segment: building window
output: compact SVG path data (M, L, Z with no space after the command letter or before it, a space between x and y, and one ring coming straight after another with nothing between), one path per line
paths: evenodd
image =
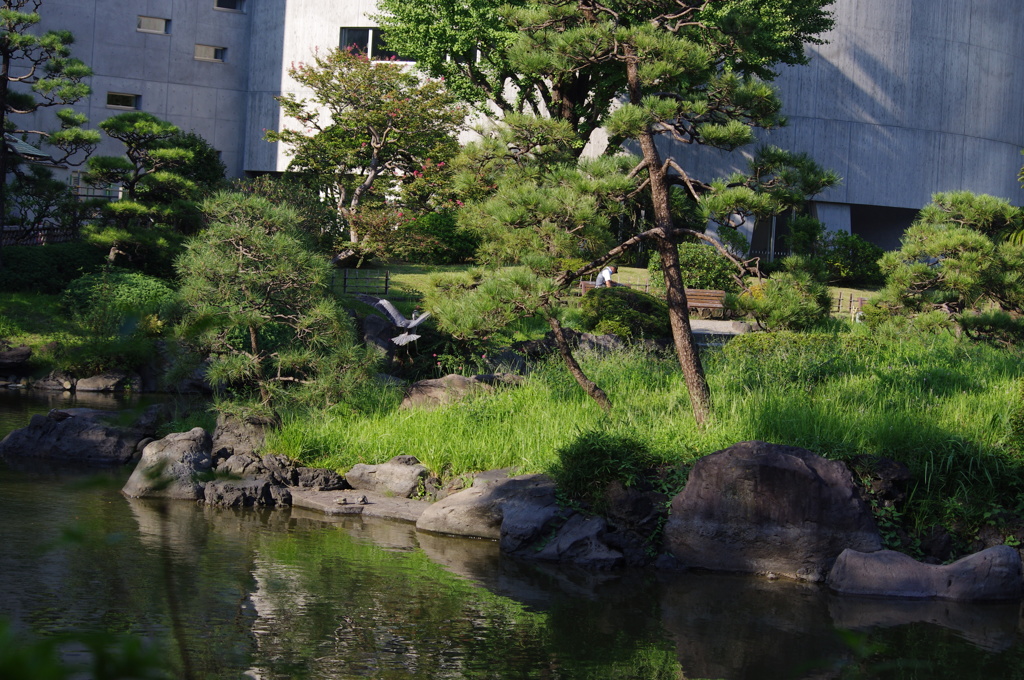
M226 48L206 45L195 44L194 58L198 60L224 62L226 55Z
M355 27L343 27L340 32L340 49L354 50L369 56L372 60L386 60L411 61L400 56L395 52L388 49L383 31L379 28Z
M170 20L161 18L142 16L138 16L137 31L142 32L160 34L169 34L170 24Z
M140 108L140 95L123 93L108 92L106 98L106 105L111 108L128 109L136 110Z
M234 11L238 11L240 12L244 10L244 6L245 0L214 0L214 7L217 9Z

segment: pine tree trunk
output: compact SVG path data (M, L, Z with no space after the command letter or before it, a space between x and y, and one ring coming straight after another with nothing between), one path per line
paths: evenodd
M678 247L672 236L674 225L670 207L669 185L666 170L656 145L653 133L649 127L638 138L649 175L649 184L654 212L655 230L657 234L654 238L659 254L665 279L670 322L677 356L687 387L695 420L698 425L702 425L709 419L711 408L710 393L690 324L687 299L680 269ZM631 103L640 105L642 98L642 91L637 67L638 61L635 57L627 61L627 81Z
M605 412L610 412L612 405L606 393L595 383L586 376L573 355L559 322L554 316L549 314L547 319L553 333L559 351L569 371L576 381L585 392L598 403Z

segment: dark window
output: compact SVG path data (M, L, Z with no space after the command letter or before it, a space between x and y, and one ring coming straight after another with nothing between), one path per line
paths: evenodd
M363 54L369 54L370 38L370 28L341 28L340 45L341 49L355 50Z
M243 11L245 0L214 0L214 6L218 9L238 11Z
M378 28L363 28L349 27L340 29L340 48L354 50L369 56L372 60L386 60L409 61L388 48L383 31Z
M108 92L106 98L107 107L127 109L138 109L140 102L140 95L123 93Z

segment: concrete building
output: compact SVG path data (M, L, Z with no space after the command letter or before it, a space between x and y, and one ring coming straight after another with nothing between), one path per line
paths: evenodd
M811 154L818 162L839 172L844 183L818 198L812 208L831 228L854 232L887 247L895 247L900 233L934 192L965 189L1005 197L1018 204L1024 197L1016 179L1024 137L1024 90L1013 76L1024 71L1024 11L1016 0L835 0L836 25L823 46L810 46L811 65L784 68L778 80L790 126L763 136L763 141ZM94 68L93 95L79 106L94 124L123 110L142 109L203 136L219 149L231 175L282 171L289 161L283 149L262 140L264 131L283 125L274 96L296 87L286 74L289 65L309 58L313 52L353 43L380 49L371 20L374 0L44 0L43 27L72 29L77 39L74 53ZM705 150L686 160L704 176L727 173L743 163L742 155ZM109 141L100 153L118 153L118 147ZM761 228L754 232L755 247L766 238Z

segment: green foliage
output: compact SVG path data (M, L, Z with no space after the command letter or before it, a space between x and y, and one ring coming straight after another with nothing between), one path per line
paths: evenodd
M137 325L129 325L110 333L109 324L103 335L76 335L61 333L56 334L53 341L42 353L41 360L60 370L79 377L85 377L113 370L138 370L157 357L157 349L153 338ZM93 318L81 320L84 325L78 327L81 332L90 332L89 324L105 321L110 317Z
M101 271L87 274L71 282L62 296L62 305L68 313L79 319L96 333L111 332L129 325L136 325L149 333L158 333L163 324L173 320L178 300L176 291L163 280L137 272L105 266Z
M857 235L838 232L828 232L821 240L819 257L823 262L826 274L826 282L835 285L855 286L879 284L883 279L878 262L885 252L881 248Z
M723 290L727 292L736 292L740 289L736 279L737 268L717 252L713 246L701 243L683 243L679 244L680 267L684 285L688 288ZM657 289L664 291L664 279L659 258L651 258L647 266L651 282L658 282Z
M114 263L123 268L135 269L148 275L160 278L172 278L174 274L173 264L183 248L185 236L171 225L161 223L151 224L146 218L136 219L151 214L151 209L131 201L123 200L108 204L103 211L107 219L84 226L82 230L83 242L98 253L105 254L107 263Z
M620 481L627 487L633 486L642 476L657 464L643 440L634 437L618 435L603 431L586 431L578 434L574 440L556 451L557 460L549 470L561 496L571 503L581 503L595 512L604 510L604 491L611 481Z
M749 333L735 337L724 346L722 353L733 377L745 389L770 389L774 383L807 387L854 372L861 367L862 356L869 350L872 341L868 336L833 333L807 333L784 330L773 333Z
M111 138L119 141L124 145L126 156L102 156L90 158L88 162L89 171L88 180L98 186L114 184L122 186L129 200L137 199L143 178L159 170L166 169L192 160L192 152L184 149L175 150L166 148L165 142L181 132L176 126L153 115L142 111L132 111L115 115L100 123L100 128Z
M95 211L95 205L87 201L80 201L66 182L54 179L51 169L32 164L27 169L20 171L8 185L6 202L8 237L12 235L10 227L16 225L20 227L22 236L35 236L38 229L54 230L73 236L77 235L83 223Z
M1019 207L1011 205L1007 200L983 194L977 194L967 191L938 193L932 195L932 201L921 210L916 221L925 224L962 226L981 233L996 240L1003 240L1007 237L1021 232L1024 227L1024 215Z
M204 226L198 203L202 197L223 184L224 167L211 146L196 133L183 133L174 125L148 113L134 110L111 117L99 124L107 135L123 144L125 156L101 156L89 158L88 180L96 186L121 185L125 198L102 205L101 220L82 231L86 239L106 249L109 262L165 278L173 277L173 263L180 252L185 236L199 231Z
M767 278L751 285L748 291L727 298L731 306L753 316L760 326L767 330L808 330L818 325L830 316L831 298L827 287L815 280L809 272L799 270L778 272Z
M297 220L295 227L315 239L319 247L326 250L333 246L336 235L342 231L337 222L338 216L335 207L323 200L318 191L316 178L306 173L290 172L279 175L268 174L253 178L234 180L231 185L231 191L261 196L277 204L289 206L296 214Z
M406 230L423 239L423 247L407 254L403 259L409 262L431 264L455 264L469 261L473 256L479 244L479 235L457 225L454 216L449 213L427 213L402 226L399 230Z
M609 288L595 288L582 297L580 321L583 329L598 334L615 334L624 339L665 338L671 336L667 305L664 301L652 295L622 286L616 286Z
M546 298L554 292L550 280L539 277L527 267L514 267L493 271L475 269L462 273L445 273L431 277L428 288L424 293L424 306L434 314L438 329L460 341L472 343L474 350L484 349L486 340L505 331L519 318L539 314Z
M86 242L68 242L39 246L11 246L3 249L3 266L0 270L0 290L7 292L32 292L58 294L74 279L84 273L98 270L104 263L104 251Z
M222 193L208 199L202 206L211 226L204 233L190 240L176 264L181 282L181 295L188 308L178 330L180 337L196 350L198 357L209 355L207 376L227 400L219 408L244 415L276 419L280 409L296 404L319 409L345 402L360 388L369 366L363 351L356 346L352 322L327 291L328 263L313 252L293 226L297 216L289 209L254 195Z
M90 94L90 87L83 82L92 75L91 69L78 59L71 57L72 34L65 30L38 31L37 26L41 20L38 0L6 0L0 13L0 61L6 65L1 76L4 80L0 93L0 110L3 120L3 132L25 138L29 135L50 145L47 151L55 165L74 163L79 153L89 154L99 141L98 133L80 128L86 123L86 117L70 108L57 108L71 105ZM6 195L7 176L17 162L4 143L0 148L0 216L7 216ZM37 128L36 112L54 108L59 128L51 131L42 131ZM22 114L29 116L24 128L17 121Z
M996 309L992 309L977 313L964 313L958 319L959 326L968 337L1005 346L1017 345L1024 341L1024 320L1020 316L1012 315L1004 311ZM918 315L918 319L926 315Z
M386 196L401 176L411 177L429 162L447 161L458 149L457 136L466 112L454 99L440 80L425 80L402 65L390 62L371 61L367 56L345 50L334 49L315 55L310 62L300 63L289 69L289 75L312 92L310 99L287 94L277 98L285 116L295 119L301 128L266 132L267 140L286 144L292 156L291 169L308 173L317 179L317 185L339 214L338 224L349 227L349 241L360 242L361 236L349 221L366 196L375 191L380 198Z
M6 620L0 620L0 678L31 678L35 680L69 680L73 678L87 677L93 680L121 680L129 677L135 680L163 680L170 677L159 649L145 644L140 638L109 633L66 633L41 639L34 639L14 630ZM69 647L77 650L73 656L65 653Z
M804 256L808 259L807 268L821 281L835 286L873 285L881 283L883 277L877 261L885 254L882 249L857 235L837 231L827 232L823 223L806 215L798 215L789 222L790 233L785 240L794 255Z
M966 322L973 331L980 333L988 322L975 317L992 307L1016 315L1024 311L1024 245L1003 237L1015 228L1011 207L1003 201L962 192L957 194L936 194L931 204L922 210L917 219L904 235L900 250L886 254L879 263L886 278L886 284L874 304L885 312L910 316L941 311L958 324L962 318L973 317ZM991 330L1006 329L1006 324L1000 323Z
M610 230L612 218L623 213L625 198L635 186L635 181L626 174L636 159L622 155L597 159L576 160L574 135L565 123L522 116L510 116L497 125L481 131L482 138L467 145L455 161L456 173L453 182L467 200L458 216L459 224L478 233L482 242L476 254L479 261L494 264L523 264L530 258L595 257L613 244Z

